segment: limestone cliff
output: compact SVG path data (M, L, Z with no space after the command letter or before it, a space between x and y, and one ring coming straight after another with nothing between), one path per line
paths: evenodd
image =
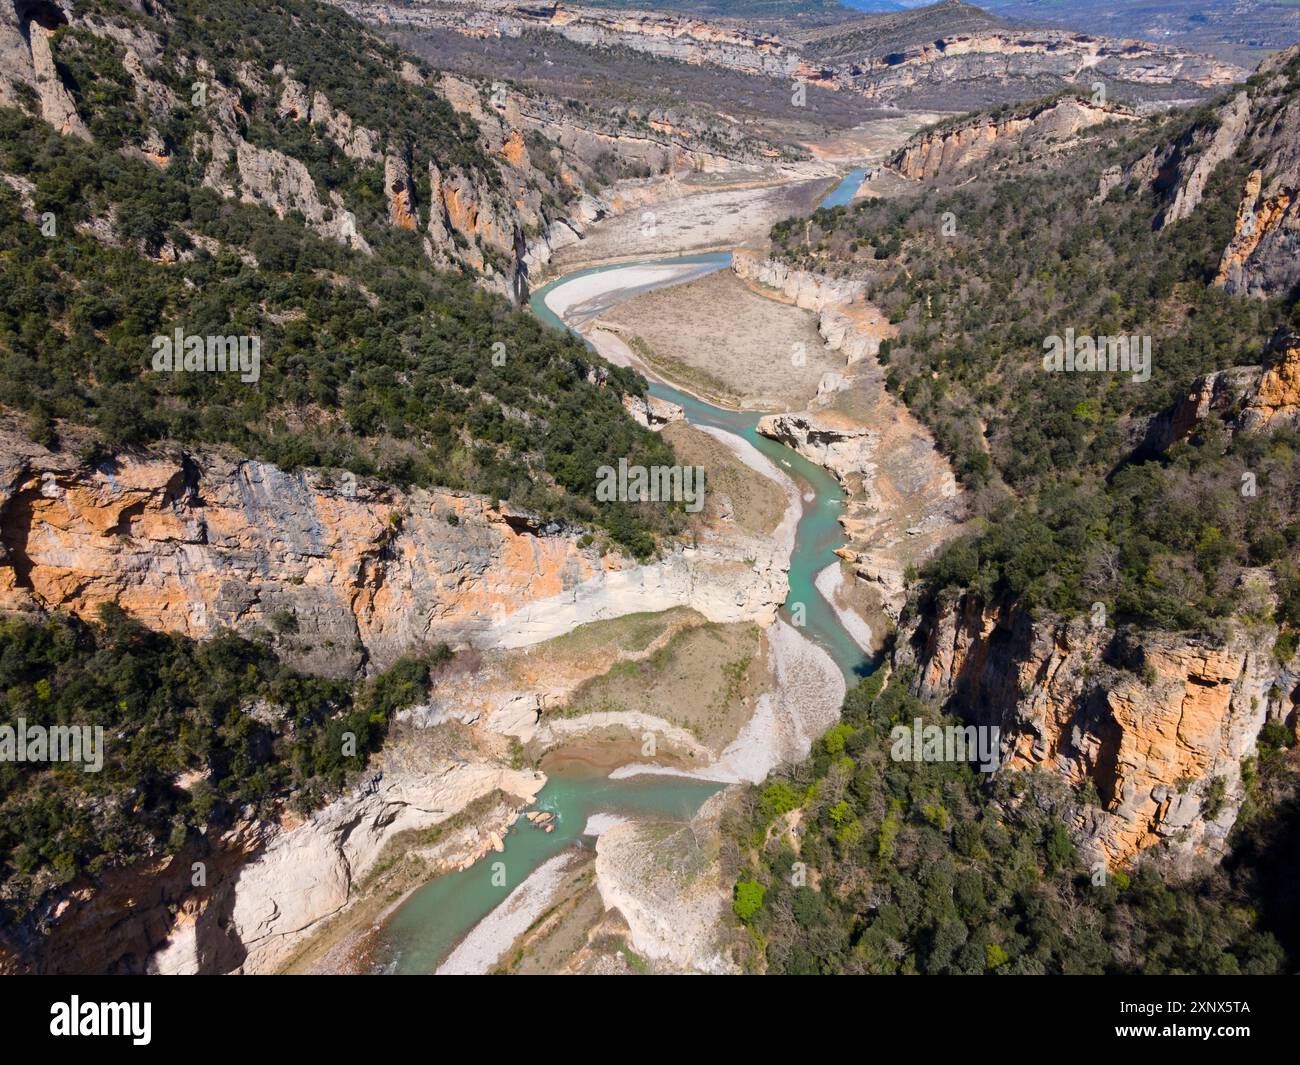
M1240 425L1243 430L1282 428L1295 430L1300 424L1300 336L1292 334L1281 334L1272 341L1268 360L1256 387L1247 394L1240 418Z
M1142 442L1137 451L1140 458L1161 453L1175 443L1188 437L1211 415L1217 415L1231 432L1246 432L1276 428L1293 429L1300 424L1300 337L1282 331L1270 342L1263 366L1233 366L1204 376L1194 382L1186 395L1169 410L1152 418L1146 425Z
M1098 106L1085 99L1066 97L1040 107L1006 113L988 113L919 133L905 144L890 160L890 165L905 177L916 179L949 178L959 176L973 166L986 161L994 151L1050 150L1053 144L1067 143L1081 130L1106 121L1133 121L1138 117L1131 109L1115 106Z
M1165 842L1176 855L1219 857L1243 797L1241 762L1251 754L1264 720L1286 716L1297 664L1280 665L1271 654L1275 632L1249 632L1238 627L1219 640L1163 633L1135 633L1087 623L1035 619L1013 606L991 607L968 595L954 601L928 602L900 628L894 664L916 666L916 693L940 701L953 713L972 723L1001 728L1003 767L1008 770L1045 769L1060 773L1076 785L1092 785L1098 798L1074 827L1110 865L1126 863L1146 848Z
M20 107L34 103L36 113L61 133L89 139L90 134L56 68L49 39L58 28L67 24L68 18L64 8L53 2L18 2L10 0L0 5L0 105Z
M114 10L111 4L89 15L71 4L0 0L0 105L19 107L65 134L92 140L92 128L109 147L164 168L180 155L198 181L221 196L301 219L316 234L367 255L388 227L420 233L426 253L440 267L471 271L484 286L523 302L531 272L596 219L617 212L628 198L611 186L609 171L642 178L683 169L724 169L737 160L771 160L782 152L719 121L704 127L663 108L617 115L575 114L569 104L513 90L489 97L490 86L447 76L400 57L356 22L328 27L341 60L325 68L273 38L277 29L252 27L251 35L267 34L258 55L281 56L269 65L241 57L240 41L211 40L187 13ZM69 60L94 65L93 78L111 91L89 108L86 86L64 75ZM384 116L372 106L377 77L394 105Z
M1244 73L1233 65L1175 48L1059 30L1014 26L962 3L941 4L921 11L869 16L807 30L790 23L774 33L741 20L648 10L623 11L553 2L535 4L509 0L427 0L403 5L383 0L333 0L355 16L384 25L444 30L476 37L519 36L531 32L553 33L580 44L604 48L625 48L693 65L709 65L750 75L794 81L883 100L916 103L955 93L977 105L1041 95L1043 84L1062 86L1089 77L1125 83L1129 93L1192 96L1239 79Z
M1163 229L1191 217L1201 202L1208 182L1219 166L1234 164L1244 172L1233 233L1222 254L1214 283L1229 293L1265 298L1287 295L1300 280L1300 49L1298 45L1264 60L1245 90L1221 102L1209 115L1193 123L1171 142L1160 144L1126 166L1108 168L1102 175L1098 193L1102 200L1117 189L1155 193L1163 203L1155 223Z
M587 620L690 604L715 620L769 620L786 594L783 561L770 545L713 538L646 566L577 546L579 530L563 531L469 493L398 489L348 475L313 470L290 474L264 463L168 449L118 455L91 467L67 452L51 452L8 430L0 451L0 610L33 614L61 611L92 615L99 603L114 602L148 625L201 638L224 628L247 631L272 629L272 618L292 616L294 631L281 640L283 656L306 670L350 676L368 664L384 665L411 648L439 641L533 643L556 618Z

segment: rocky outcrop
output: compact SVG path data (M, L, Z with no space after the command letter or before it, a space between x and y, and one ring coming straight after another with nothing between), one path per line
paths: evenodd
M452 0L434 5L395 4L388 0L333 0L357 17L388 25L446 30L477 37L518 36L532 32L553 33L580 44L604 48L625 48L694 65L709 65L749 75L789 80L885 100L912 100L942 86L950 96L954 86L967 98L984 104L1039 95L1044 81L1064 85L1090 76L1128 83L1136 88L1165 89L1173 87L1187 96L1239 79L1244 73L1233 65L1174 48L1058 30L1013 26L979 12L972 23L969 4L944 4L921 12L864 18L781 35L757 30L738 20L653 11L622 11L558 3L530 4L512 0Z
M1263 298L1289 294L1300 281L1300 79L1300 45L1268 57L1259 67L1251 90L1250 115L1243 132L1236 137L1237 151L1244 152L1254 168L1246 180L1232 238L1223 255L1216 282L1228 292ZM1220 111L1220 128L1231 128L1232 120Z
M514 214L495 196L481 176L471 176L458 167L445 172L432 162L429 166L431 205L426 250L437 259L441 244L443 255L453 254L479 271L492 275L496 272L485 259L484 252L487 248L507 260L514 256L516 241L516 223ZM507 294L514 284L514 269L518 264L512 261L508 276L498 276ZM448 246L457 249L454 253L447 253Z
M1142 443L1137 450L1138 459L1156 455L1191 435L1212 415L1218 415L1231 432L1267 431L1276 428L1294 429L1300 422L1300 337L1283 331L1270 342L1264 365L1232 367L1198 378L1185 396L1170 410L1154 417L1147 425Z
M330 920L369 896L375 871L397 851L420 856L426 877L465 866L485 854L546 783L543 774L506 768L463 739L453 758L431 733L406 732L390 739L377 763L357 786L307 817L286 812L277 819L256 820L247 814L230 828L192 837L178 852L107 871L90 882L77 882L52 906L47 926L28 943L13 939L26 929L7 929L0 941L0 972L170 974L275 972ZM474 818L457 817L472 808Z
M607 48L626 48L692 64L710 64L747 73L784 77L796 71L802 61L773 34L748 30L740 23L652 11L624 11L590 8L552 2L537 4L521 3L516 0L489 0L485 3L453 2L434 5L404 5L366 0L334 0L341 7L359 18L405 27L449 29L475 37L506 36L514 38L533 31L551 32L577 43Z
M1243 366L1216 372L1197 379L1184 397L1170 409L1152 418L1146 427L1142 442L1136 450L1136 457L1142 459L1159 455L1175 443L1188 437L1212 414L1217 414L1233 424L1243 396L1258 386L1262 373L1261 367Z
M649 429L657 431L674 421L679 421L685 418L684 409L679 405L647 394L643 396L626 395L623 399L623 406L638 423Z
M34 99L38 115L62 134L91 139L89 131L76 109L72 96L58 72L51 49L50 39L58 28L67 24L67 16L61 6L49 0L3 0L0 4L0 105L22 107Z
M1001 729L1004 766L1009 769L1050 769L1097 796L1097 805L1086 806L1073 827L1110 866L1124 863L1160 844L1180 858L1220 858L1244 797L1241 761L1254 754L1256 739L1265 720L1285 721L1294 714L1300 661L1277 662L1273 653L1277 631L1273 625L1233 623L1222 637L1108 628L1105 624L1034 617L1014 604L988 605L968 594L958 599L923 599L915 615L905 620L896 646L895 665L916 667L916 690L965 720ZM1209 418L1217 415L1231 434L1300 425L1300 339L1284 332L1272 341L1264 366L1232 367L1200 378L1174 407L1148 422L1135 458L1151 458L1194 433ZM1266 601L1272 597L1266 575L1247 571L1243 577ZM1259 616L1272 616L1266 604Z
M699 121L666 109L624 106L610 110L587 108L573 101L560 102L509 86L480 84L444 72L435 87L453 108L476 122L484 149L497 163L503 187L499 191L455 168L429 167L433 201L428 233L430 254L436 259L454 249L461 259L485 273L490 284L521 299L531 278L559 251L580 241L592 223L639 208L676 192L673 175L679 171L721 172L734 166L792 158L792 153L751 137L727 123ZM629 176L608 184L603 172L612 157ZM513 278L495 272L501 260L513 260ZM554 202L566 205L557 213Z
M830 470L842 483L852 474L864 472L871 464L876 442L866 427L847 418L827 412L799 412L763 416L758 422L757 431L762 435L782 443L814 462Z
M1296 256L1300 251L1300 215L1297 211L1297 186L1272 183L1272 195L1263 190L1264 172L1257 168L1248 176L1235 223L1233 236L1225 250L1214 283L1229 292L1264 297L1287 292L1300 274Z
M896 335L897 330L874 305L865 300L866 285L865 281L848 278L832 278L815 272L796 269L779 260L759 257L742 249L733 253L731 267L736 275L751 284L774 290L784 299L801 308L818 312L818 330L829 350L843 353L847 368L878 355L883 341ZM818 392L832 391L844 385L844 378L823 383Z
M559 249L577 241L591 222L637 204L651 193L619 186L682 170L719 172L735 165L808 157L802 150L780 148L717 116L679 113L672 108L623 105L611 111L433 72L410 61L392 63L392 84L410 108L428 108L436 92L460 115L447 117L451 139L461 138L462 151L448 152L445 144L424 143L407 128L375 129L363 124L372 116L347 113L334 100L356 97L360 64L344 58L339 69L297 70L277 61L267 69L244 60L218 72L218 56L178 42L188 37L179 31L165 48L167 18L191 20L191 14L143 11L135 19L38 0L12 4L0 1L0 103L24 108L67 135L90 136L60 75L54 50L104 50L122 61L122 82L138 104L122 144L108 146L166 168L178 150L192 157L203 184L225 197L268 208L282 218L299 214L314 233L364 253L370 252L376 225L421 232L426 252L437 267L471 271L482 285L523 304L532 273ZM375 213L363 191L376 164L383 167L385 210ZM181 143L172 144L176 108L185 108L193 120ZM324 151L342 153L333 177L323 178L317 167ZM359 27L354 41L339 42L346 55L358 46L383 66ZM431 202L415 203L427 172ZM277 136L285 122L305 127L292 137ZM192 87L193 99L179 97L177 85ZM321 151L303 153L302 142L317 142Z
M1177 185L1172 202L1160 221L1162 225L1174 224L1191 216L1202 201L1206 185L1216 168L1233 155L1245 131L1250 114L1249 96L1243 92L1235 95L1229 103L1220 110L1218 123L1202 144L1197 144L1197 152L1191 161L1185 178Z
M390 224L398 228L416 230L418 222L418 213L415 202L415 191L410 172L409 154L405 150L391 151L384 158L384 186L388 204L388 216Z
M1197 121L1170 143L1157 145L1125 168L1111 167L1103 173L1098 192L1101 200L1121 186L1140 193L1155 193L1164 201L1155 223L1163 229L1183 221L1195 212L1215 171L1230 163L1243 165L1245 173L1232 237L1223 251L1214 284L1231 293L1264 299L1289 294L1300 281L1300 85L1295 74L1300 67L1299 45L1265 59L1245 90L1222 102L1208 117Z
M837 552L873 590L880 612L896 621L906 600L905 573L909 566L918 565L956 533L965 515L965 500L948 464L938 453L928 433L883 388L878 365L868 364L856 379L854 386L877 393L881 407L870 423L827 410L765 416L756 427L761 434L780 441L832 472L845 488L848 499L839 520L849 543Z
M331 189L328 204L321 200L319 191L306 166L299 160L278 150L253 144L241 132L242 103L235 92L213 79L207 89L212 119L210 131L196 135L197 146L211 156L202 176L202 183L225 197L268 208L281 218L295 211L301 214L307 225L321 235L367 253L371 248L359 231L355 215L346 209L339 193Z
M862 298L866 290L866 282L852 279L833 279L821 274L794 268L783 262L769 258L763 258L739 249L733 254L732 269L740 278L777 290L789 301L804 309L818 311L851 303Z
M1277 664L1270 653L1275 633L1236 632L1219 642L1166 633L1135 634L1080 622L1034 621L1024 610L990 608L968 595L955 602L927 602L900 630L894 664L915 666L917 694L942 702L950 711L972 723L1000 728L1004 770L1049 769L1078 785L1092 784L1100 805L1086 808L1075 828L1110 865L1119 865L1160 842L1181 856L1220 855L1243 796L1240 761L1251 753L1265 718L1289 711L1281 705L1296 673Z
M331 141L349 158L362 163L374 163L383 157L379 149L381 138L377 132L356 124L348 114L333 107L326 95L319 90L311 91L305 84L290 77L282 64L277 64L271 72L282 79L282 88L277 113L282 117L322 128Z
M1127 93L1171 86L1190 96L1240 80L1245 72L1234 65L1203 56L1134 40L1112 39L1067 31L1028 30L1024 31L949 35L900 52L872 56L842 74L842 81L869 97L892 99L910 97L928 99L941 84L948 95L960 92L985 104L1032 96L1032 86L1054 81L1059 86L1087 79L1123 84Z
M64 135L72 134L86 140L91 139L89 131L77 112L71 95L63 83L55 65L49 42L52 32L33 22L29 26L31 55L37 90L39 96L41 118Z
M907 142L890 160L890 165L905 177L921 180L956 177L995 151L1049 148L1054 144L1068 143L1079 131L1106 121L1134 121L1138 117L1131 109L1115 106L1100 106L1076 97L1067 97L1030 110L987 114L919 133Z
M1281 334L1270 345L1270 355L1256 386L1247 395L1239 420L1240 427L1245 431L1268 430L1276 428L1295 429L1300 426L1300 336L1293 334Z
M442 822L479 799L499 791L514 801L516 810L530 804L546 781L540 773L512 770L489 764L464 764L450 760L419 774L374 775L351 794L314 813L304 824L272 833L261 853L240 870L234 884L228 931L245 952L240 971L255 974L275 971L318 924L343 910L356 896L357 888L389 842L401 833L426 829ZM176 943L184 941L176 933L154 962L158 971L176 971L199 963ZM457 854L460 864L473 860L492 846L490 826L475 827L481 845L476 852Z
M147 625L203 638L225 627L247 632L272 629L274 618L292 616L294 631L280 640L283 656L303 668L326 674L351 675L368 663L384 665L411 648L439 641L532 642L562 618L592 620L640 610L692 604L714 620L769 620L786 593L783 563L772 545L711 538L647 566L577 547L577 536L467 493L397 489L325 470L289 473L264 463L165 449L124 455L89 468L68 452L50 452L8 431L0 455L0 610L30 614L65 611L92 616L100 603L115 602Z

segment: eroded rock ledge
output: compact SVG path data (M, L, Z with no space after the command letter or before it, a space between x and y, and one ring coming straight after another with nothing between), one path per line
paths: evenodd
M967 595L955 601L928 602L900 628L894 664L916 666L916 694L941 701L951 711L971 723L1001 728L1004 769L1046 769L1060 774L1077 786L1092 784L1100 803L1087 808L1074 828L1095 846L1097 857L1115 866L1162 842L1180 857L1220 857L1244 796L1241 767L1267 718L1285 718L1299 663L1279 664L1270 653L1276 631L1252 632L1237 627L1219 641L1171 633L1132 632L1076 621L1033 620L1023 609L990 607Z
M411 648L438 642L519 645L557 634L541 622L557 612L573 623L674 606L694 606L711 620L770 622L785 594L784 560L768 546L716 536L647 566L578 546L578 531L563 531L469 493L416 489L407 492L337 471L285 471L266 463L169 448L122 454L91 468L69 452L52 452L9 430L0 433L0 611L40 616L59 610L92 617L100 603L116 603L146 625L201 638L225 628L246 632L272 629L277 618L292 617L292 631L279 642L282 655L297 667L327 675L353 675L365 665L384 666Z

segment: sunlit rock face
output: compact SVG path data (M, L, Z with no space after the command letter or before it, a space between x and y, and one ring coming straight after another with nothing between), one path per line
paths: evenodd
M1162 842L1183 856L1220 856L1243 797L1241 760L1251 754L1265 718L1285 713L1279 702L1289 670L1271 656L1272 639L1236 631L1216 642L1166 633L1125 633L1085 620L1068 623L1030 617L1024 610L991 608L968 595L950 603L928 603L900 631L896 660L917 667L917 694L942 701L950 711L971 722L1001 728L1004 771L1043 769L1063 774L1074 785L1092 784L1101 805L1085 807L1075 828L1094 845L1100 858L1115 866Z

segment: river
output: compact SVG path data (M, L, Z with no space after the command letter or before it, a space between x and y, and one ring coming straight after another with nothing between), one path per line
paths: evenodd
M488 855L466 870L441 876L413 893L375 935L376 972L410 974L433 972L465 935L547 859L571 846L592 846L592 839L583 832L592 813L620 813L688 818L722 785L674 776L641 776L615 780L594 771L554 770L538 797L537 807L557 814L556 830L546 834L522 820L506 834L504 853ZM805 497L791 558L788 598L782 612L790 623L801 620L800 631L828 652L851 684L871 670L869 661L813 584L818 571L837 561L834 550L845 542L837 519L844 495L830 472L755 431L761 413L729 411L704 402L665 383L651 381L651 394L682 406L689 423L722 429L745 439L793 478ZM614 303L656 287L683 282L730 266L730 252L613 264L563 275L532 294L531 308L540 319L563 329L567 326L545 301L557 288L580 277L638 266L697 264L699 268L666 282L618 288ZM849 203L865 172L852 170L820 204L825 208Z

